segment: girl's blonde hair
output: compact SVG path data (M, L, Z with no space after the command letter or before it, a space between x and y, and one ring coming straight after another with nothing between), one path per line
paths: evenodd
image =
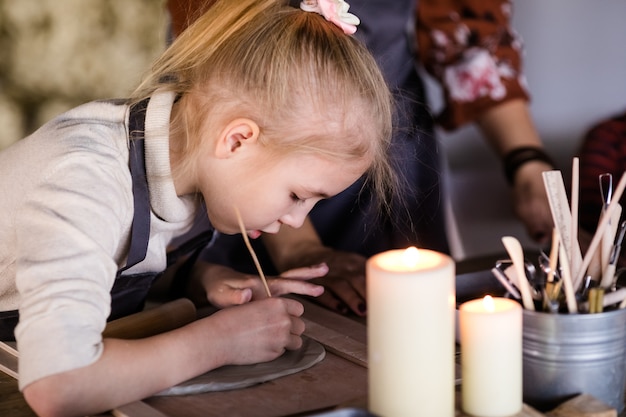
M386 203L396 180L387 155L392 133L392 98L383 77L371 55L361 43L316 13L306 12L288 5L286 0L218 0L198 20L184 31L156 62L151 72L131 97L136 101L149 97L156 89L167 89L183 96L190 91L199 92L204 99L201 108L193 114L181 112L187 132L185 144L179 144L184 153L194 153L200 146L199 125L218 116L228 119L246 116L260 126L260 140L269 148L278 152L294 151L317 152L342 160L370 158L372 163L367 175L376 194Z

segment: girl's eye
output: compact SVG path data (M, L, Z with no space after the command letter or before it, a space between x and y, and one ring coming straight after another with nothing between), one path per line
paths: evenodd
M290 196L293 201L296 202L300 203L305 201L299 197L299 196L294 193L291 193L291 196Z

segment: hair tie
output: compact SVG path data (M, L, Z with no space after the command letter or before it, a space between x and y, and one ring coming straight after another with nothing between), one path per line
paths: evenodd
M349 13L348 14L349 4L342 0L303 0L300 4L301 9L308 12L315 12L321 15L327 20L333 23L342 29L345 33L350 35L355 33L357 28L356 27L360 22L359 18L353 14Z

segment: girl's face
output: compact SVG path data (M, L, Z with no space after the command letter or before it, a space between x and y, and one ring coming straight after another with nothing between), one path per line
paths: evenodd
M313 154L304 154L298 153L269 158L265 149L257 143L255 148L247 150L248 155L240 155L239 164L231 166L231 170L224 170L219 182L216 177L200 179L200 190L204 197L209 217L214 227L223 233L232 234L240 232L234 207L238 208L249 236L253 238L260 236L261 232L277 233L282 223L296 228L301 226L305 218L316 203L322 199L330 197L340 192L356 181L366 169L368 161L343 162Z
M187 170L185 175L175 175L174 182L178 196L198 192L202 194L211 224L219 231L226 234L235 234L240 232L235 206L239 211L249 237L256 238L263 232L277 233L282 223L296 228L301 226L306 216L317 202L337 194L351 185L365 172L371 162L368 158L352 161L334 159L315 153L271 151L259 141L260 129L254 121L246 118L238 118L222 124L216 129L206 118L199 130L201 144L198 150L186 156L177 151L177 144L182 142L180 136L185 129L174 128L170 137L171 147L170 155L173 171L182 164L183 159L190 158L193 173ZM180 106L174 106L174 113L180 110Z

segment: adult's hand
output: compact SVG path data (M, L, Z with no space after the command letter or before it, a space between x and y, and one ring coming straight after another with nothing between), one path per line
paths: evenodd
M520 167L515 176L513 187L513 202L515 214L524 224L529 236L543 246L549 245L551 237L553 225L552 217L543 181L542 172L553 169L552 166L542 161L529 161Z

